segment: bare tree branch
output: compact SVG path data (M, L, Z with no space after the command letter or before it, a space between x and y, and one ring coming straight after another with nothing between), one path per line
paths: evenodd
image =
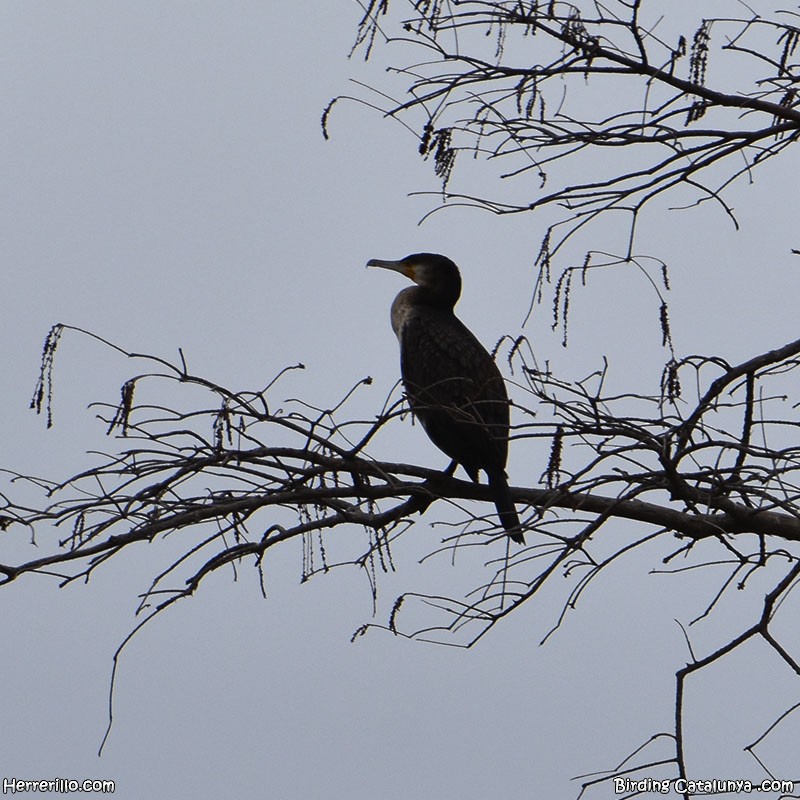
M702 7L612 0L606 3L499 0L465 0L445 3L420 0L367 3L354 50L374 59L379 38L408 58L409 44L421 53L419 63L394 70L408 99L391 101L382 90L378 104L386 115L399 120L416 135L414 144L424 158L432 158L443 187L434 194L445 207L475 206L502 215L536 211L538 224L548 219L533 298L542 302L542 285L551 282L551 261L561 253L567 265L581 257L561 251L575 238L575 246L591 235L592 224L620 211L629 221L618 251L618 264L635 257L637 221L658 198L674 197L673 205L684 209L713 200L735 226L739 225L724 195L737 178L753 179L756 169L794 144L800 135L798 42L800 37L797 15L774 8L759 14L734 1L730 17L702 18ZM463 153L484 161L486 174L506 183L506 191L490 196L470 188L457 166ZM574 174L587 175L585 180L574 182ZM550 208L556 215L541 216Z
M486 580L466 599L408 593L396 601L387 629L413 638L471 646L503 619L552 584L568 587L562 610L550 633L562 626L589 586L612 563L656 542L664 542L662 573L723 566L726 577L698 620L726 602L729 591L746 589L755 574L777 562L781 575L766 598L762 619L710 655L695 659L678 673L675 764L682 765L683 684L696 672L759 634L793 670L798 663L769 627L780 603L795 585L800 561L800 447L770 448L769 432L799 427L781 413L800 362L800 339L731 366L718 358L688 357L668 364L661 395L604 394L607 366L580 382L565 382L528 364L523 339L510 343L509 364L525 378L530 412L512 428L516 449L545 438L552 443L548 462L540 465L542 485L510 488L522 514L529 546L514 553L495 521L489 487L423 467L376 458L384 427L396 424L404 403L390 397L375 419L349 419L348 403L371 382L366 378L327 407L274 397L286 370L260 391L234 391L188 371L183 354L180 363L128 351L80 329L57 326L48 337L33 405L52 420L52 366L64 332L91 337L147 369L124 383L118 405L97 404L98 417L118 444L116 452L100 457L97 464L59 483L10 473L1 508L6 534L33 532L38 545L29 559L0 561L0 586L30 575L55 575L62 584L86 578L137 544L161 553L161 544L180 536L180 556L169 547L137 606L143 624L181 599L196 593L211 573L250 564L263 589L263 562L267 550L301 536L306 542L302 580L347 565L366 571L377 603L380 572L394 570L392 548L419 514L447 502L454 510L440 552L454 555L486 546ZM206 406L157 405L136 404L136 389L143 384L200 388L208 398ZM419 604L443 615L442 622L405 630L404 618L414 619ZM680 375L688 369L695 377L696 397L686 397ZM44 493L47 503L16 502L15 494ZM66 530L54 541L49 530Z

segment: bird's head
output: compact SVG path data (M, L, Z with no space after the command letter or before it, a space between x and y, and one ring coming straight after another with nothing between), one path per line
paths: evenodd
M372 259L367 263L367 267L379 267L399 272L430 292L438 301L454 306L460 295L461 289L461 278L458 268L454 262L443 255L430 253L416 253L396 261L377 259Z

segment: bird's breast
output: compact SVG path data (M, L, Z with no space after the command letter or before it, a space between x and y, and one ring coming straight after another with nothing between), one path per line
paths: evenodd
M403 338L403 332L408 325L410 320L415 315L415 306L409 295L412 295L415 287L409 287L398 294L393 302L391 309L391 324L394 332L398 339L402 342Z

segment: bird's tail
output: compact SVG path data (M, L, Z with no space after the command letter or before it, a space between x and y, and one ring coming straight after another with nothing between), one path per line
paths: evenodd
M489 484L493 492L495 505L502 525L514 543L524 544L525 540L521 528L521 524L509 490L508 481L505 472L501 471L487 474Z

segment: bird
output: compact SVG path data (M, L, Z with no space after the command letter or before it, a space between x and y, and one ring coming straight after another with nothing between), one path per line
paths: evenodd
M510 405L504 381L494 360L475 336L455 315L454 309L461 293L461 275L455 263L446 256L433 253L415 253L398 260L370 259L366 265L400 272L417 285L402 289L391 306L391 324L400 346L402 379L411 409L433 443L456 463L461 465L475 483L482 469L486 474L500 521L511 540L524 545L520 521L510 493L506 471L510 412Z

